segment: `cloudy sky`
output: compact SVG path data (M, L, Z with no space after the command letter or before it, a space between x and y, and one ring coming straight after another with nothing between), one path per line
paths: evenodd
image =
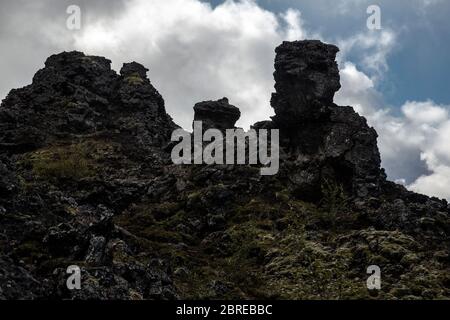
M379 142L383 163L390 179L405 184L409 189L430 195L450 199L450 92L449 88L450 78L450 0L381 0L377 1L351 0L262 0L256 1L189 0L0 0L0 71L0 100L12 89L30 84L33 75L42 65L49 55L63 51L80 50L88 54L105 56L112 60L114 69L119 70L122 63L135 60L150 69L148 77L165 98L167 109L177 123L186 128L190 128L193 115L192 107L196 102L228 96L231 103L239 107L243 115L238 124L247 128L252 123L269 118L273 113L269 103L273 85L273 70L274 48L284 40L315 38L338 45L341 50L338 57L342 87L335 99L338 104L354 106L379 133ZM368 5L377 4L381 10L381 30L369 30L366 25ZM81 30L68 30L66 23L69 16L66 11L69 5L78 5L81 10Z

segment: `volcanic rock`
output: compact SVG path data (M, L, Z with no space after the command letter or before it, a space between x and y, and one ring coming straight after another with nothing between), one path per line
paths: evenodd
M235 124L240 117L241 114L238 108L230 104L227 98L223 98L216 101L206 101L197 103L194 107L194 121L202 121L203 129L206 130L211 128L215 128L220 130L231 129L235 128Z
M315 120L320 114L320 108L324 105L332 105L334 95L340 88L338 67L335 58L336 54L339 50L336 46L322 43L321 41L303 41L285 42L276 48L275 71L274 76L276 93L273 93L271 103L275 111L275 121L284 125L292 123L295 124L302 121Z
M271 104L275 111L273 119L273 127L280 129L281 144L303 161L295 166L301 170L299 174L294 173L292 181L297 185L299 193L304 193L306 198L312 198L308 193L315 195L320 193L318 187L326 178L340 181L350 192L365 198L369 193L378 191L380 181L383 177L380 167L381 162L376 140L377 134L374 129L368 126L365 118L361 117L350 107L340 107L333 103L334 94L340 88L338 67L335 58L338 48L321 42L304 40L306 41L285 42L276 49L275 70L276 91L272 96Z

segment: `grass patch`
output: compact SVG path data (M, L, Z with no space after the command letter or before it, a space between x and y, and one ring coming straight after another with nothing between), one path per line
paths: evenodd
M91 176L94 174L94 167L89 158L89 153L83 144L73 144L75 145L52 147L37 151L32 154L29 160L31 164L33 174L40 178L70 179L77 180Z

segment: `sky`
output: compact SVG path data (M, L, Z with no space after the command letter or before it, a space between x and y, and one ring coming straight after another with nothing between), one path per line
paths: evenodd
M381 0L377 1L353 0L210 0L0 0L0 71L0 99L4 98L10 89L21 87L30 83L35 72L41 68L49 55L64 51L79 50L91 55L102 55L112 60L113 69L119 71L123 62L138 61L150 69L148 76L165 99L167 111L179 125L189 130L193 117L193 106L196 102L228 97L231 103L239 107L243 115L237 124L245 128L258 121L268 119L274 113L270 106L270 96L273 91L273 64L275 47L285 40L317 39L338 45L341 50L337 58L340 70L342 87L335 97L335 103L353 106L378 132L382 164L391 180L401 183L411 190L433 196L450 199L450 145L447 140L450 135L450 41L450 0ZM379 5L381 16L381 30L367 29L368 5ZM73 31L67 27L67 19L71 16L66 11L69 5L78 5L81 11L81 28Z

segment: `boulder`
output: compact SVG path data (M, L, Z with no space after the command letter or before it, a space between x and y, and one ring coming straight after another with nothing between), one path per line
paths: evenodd
M195 104L194 109L194 121L202 121L203 129L206 130L211 128L215 128L220 130L233 129L235 125L241 114L238 108L230 104L227 98L223 98L216 101L206 101Z

